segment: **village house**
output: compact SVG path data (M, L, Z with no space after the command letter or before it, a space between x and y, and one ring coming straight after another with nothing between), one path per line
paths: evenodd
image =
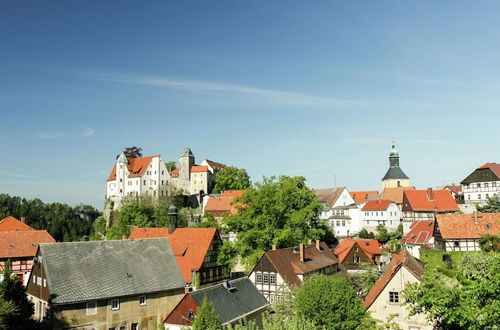
M408 190L415 190L415 187L411 186L408 187L400 187L388 188L384 188L380 196L381 201L382 200L389 200L395 203L398 207L401 212L402 208L404 192Z
M348 272L354 272L362 270L361 264L367 264L377 266L380 264L380 258L382 254L381 244L375 239L356 239L346 238L341 241L339 245L333 249L334 254L338 257L339 264L343 266Z
M172 190L189 195L203 195L211 193L215 185L215 178L217 173L226 166L223 164L206 159L203 160L200 165L195 164L195 157L190 148L184 148L180 155L178 163L180 165L170 173L171 177Z
M22 283L26 286L33 264L33 260L36 254L39 244L44 243L55 243L54 238L45 230L36 230L26 224L23 217L20 221L13 217L9 216L0 221L0 281L3 280L3 272L5 268L5 263L10 259L10 271L15 274Z
M250 280L271 304L281 300L285 292L289 291L290 286L300 286L308 275L317 273L324 274L333 274L339 271L338 259L329 248L326 243L318 241L314 244L311 240L308 244L301 244L297 247L293 247L277 249L274 245L271 251L265 251L249 275Z
M450 191L450 192L455 200L456 200L457 204L463 204L464 202L464 198L461 186L453 184L449 184L451 185L445 185L442 189L442 190L446 190Z
M397 316L393 319L402 329L417 330L429 330L433 329L432 325L427 322L425 315L418 314L410 317L408 309L403 305L404 300L402 296L402 292L409 283L421 282L421 277L424 272L424 264L419 260L414 258L405 250L393 254L392 259L381 278L377 282L370 290L364 302L364 306L370 315L381 322L385 322L393 315Z
M226 278L228 274L225 265L218 265L217 260L222 243L223 243L217 228L172 228L134 228L128 239L157 238L163 237L168 239L176 260L181 271L186 285L190 287L204 285L220 281ZM197 277L199 275L199 283L196 283Z
M500 164L494 163L486 163L474 171L461 182L463 192L464 202L468 204L485 204L488 198L496 195L500 197Z
M416 258L420 258L420 248L423 246L430 248L434 248L434 235L435 221L416 221L411 224L409 232L405 235L404 240L404 245L411 255Z
M247 277L243 277L187 293L175 308L167 317L164 323L166 329L173 330L189 329L192 325L193 320L202 304L205 298L212 304L218 316L219 321L222 326L226 326L238 324L243 321L246 323L252 321L259 327L262 327L264 313L269 305L265 297L261 294Z
M170 182L171 178L169 173L161 156L159 155L137 158L128 157L122 152L117 159L113 168L107 179L106 190L106 198L112 202L115 210L120 208L124 198L131 197L149 196L154 197L167 196L170 192Z
M365 203L369 201L370 200L376 200L380 198L379 192L377 191L354 191L350 192L350 194L353 199L355 203Z
M213 215L216 220L219 220L226 216L237 214L238 210L237 205L233 203L236 198L242 196L247 190L233 190L231 191L223 191L219 194L215 195L209 195L205 202L204 209L204 213L207 214L208 213Z
M475 212L471 214L440 214L436 215L436 223L434 231L435 244L435 248L447 251L481 251L479 241L482 235L489 234L496 235L500 234L500 213L483 213Z
M403 187L410 187L410 180L408 176L404 173L400 167L399 162L399 153L395 146L393 142L391 151L389 156L389 160L390 166L386 173L382 179L382 189L386 188Z
M447 190L433 190L431 187L426 190L409 190L404 192L402 210L403 230L405 234L409 232L411 224L415 221L433 221L436 214L449 213L455 213L460 211L459 207L449 191Z
M184 280L167 239L145 239L141 240L95 241L40 244L27 288L28 297L35 305L35 319L43 322L52 329L65 329L70 328L106 330L139 329L157 329L157 324L162 322L184 296Z
M399 209L395 203L389 200L373 200L368 202L361 208L362 224L364 229L375 232L378 225L383 225L390 231L395 231L398 227L401 222L401 215Z

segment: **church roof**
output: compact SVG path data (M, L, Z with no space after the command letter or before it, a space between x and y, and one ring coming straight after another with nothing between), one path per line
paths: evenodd
M395 167L391 166L386 173L382 180L397 179L409 179L409 177L402 171L400 167Z

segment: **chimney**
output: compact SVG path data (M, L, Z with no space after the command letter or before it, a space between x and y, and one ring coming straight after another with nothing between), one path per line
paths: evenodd
M427 196L430 201L433 201L434 200L434 196L433 189L431 188L427 188Z
M312 240L310 238L308 241L308 245L311 245L312 244Z
M25 217L21 217L20 221L25 224L26 222L26 218Z
M303 243L302 243L300 244L299 245L299 260L303 262L305 261L305 247Z
M190 292L190 287L186 286L185 286L184 290L185 288L184 293L186 294Z
M176 224L173 222L169 224L168 230L168 234L172 234L176 229Z
M277 247L274 243L272 246L272 249L273 251L277 249Z
M321 251L320 242L320 240L316 240L316 249L319 251Z

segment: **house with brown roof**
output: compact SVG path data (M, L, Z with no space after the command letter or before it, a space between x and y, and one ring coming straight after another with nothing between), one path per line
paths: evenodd
M433 221L436 214L451 213L455 213L460 211L458 205L452 195L448 190L436 190L429 188L426 190L412 190L404 191L402 210L403 229L404 233L408 233L411 225L414 221Z
M361 210L362 222L363 227L369 231L376 231L376 227L379 225L383 225L390 231L395 231L398 227L401 222L401 214L399 209L396 204L390 200L373 200L366 202Z
M370 200L374 200L379 199L379 192L377 191L351 191L350 194L356 203L365 203L369 201Z
M172 228L134 228L130 234L129 239L155 238L168 238L176 260L182 272L186 286L194 286L198 283L193 283L198 275L200 281L199 285L203 285L220 281L227 277L226 266L217 264L217 259L222 243L219 231L215 228Z
M489 234L496 235L500 234L500 213L483 213L475 212L471 214L440 214L436 215L436 223L434 231L435 243L435 247L447 251L480 251L479 241L482 235Z
M355 272L360 270L362 264L370 264L376 266L378 266L380 262L380 257L382 254L381 244L375 239L356 239L346 238L341 241L339 245L333 249L334 254L338 257L339 263L349 272Z
M413 257L419 258L419 252L421 247L424 246L431 248L435 247L434 246L434 235L435 221L416 221L410 225L410 231L405 235L404 240L404 245Z
M0 221L0 277L3 277L3 273L6 261L10 260L11 264L11 273L15 273L21 282L26 285L33 266L33 260L36 255L37 249L40 243L54 243L55 239L45 230L36 230L25 224L25 220L23 217L20 221L10 216Z
M308 244L301 244L297 247L293 247L277 249L274 245L271 251L265 251L251 272L249 278L256 287L266 298L271 304L281 300L285 292L289 291L290 287L295 286L300 286L307 276L318 273L323 274L333 274L339 271L338 259L330 249L326 243L317 241L314 244L311 240Z
M465 204L486 204L488 197L500 196L500 164L494 163L486 163L475 170L461 182Z
M403 304L404 300L402 296L402 292L409 283L416 283L421 281L421 277L424 272L424 265L420 260L416 259L407 251L403 250L393 254L391 261L381 277L371 289L365 299L364 306L369 313L377 320L384 322L392 315L396 315L394 321L403 329L410 329L429 330L433 329L432 325L427 322L425 315L419 314L410 316L408 310Z
M230 191L224 191L217 195L209 195L204 206L204 212L211 214L218 220L225 216L237 214L238 210L237 205L233 203L236 198L242 196L247 190L234 190Z
M384 188L381 194L380 199L385 200L389 200L397 204L401 211L403 200L404 191L409 190L415 190L415 187L411 186L408 187L400 187Z
M460 185L450 184L448 185L446 185L441 189L450 191L450 192L455 199L458 204L463 204L464 202L464 198L462 190L462 188Z

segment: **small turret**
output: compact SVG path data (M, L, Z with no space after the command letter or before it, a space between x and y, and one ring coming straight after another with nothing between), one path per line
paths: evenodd
M128 160L124 152L122 152L119 156L116 161L116 163L123 163L127 164L128 162Z

